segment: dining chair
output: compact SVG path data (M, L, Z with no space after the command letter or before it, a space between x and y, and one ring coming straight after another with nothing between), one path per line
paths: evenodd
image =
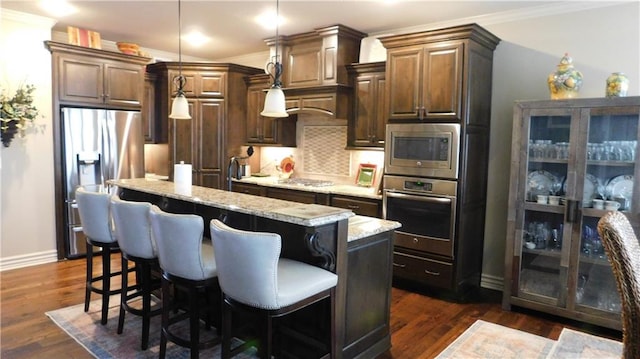
M121 294L123 288L111 289L111 278L122 275L121 271L111 272L111 254L119 248L113 231L110 213L110 196L107 192L90 191L83 187L79 187L75 192L75 199L77 203L83 232L86 237L87 244L86 265L86 278L84 311L88 312L89 308L91 293L94 292L101 295L102 300L101 315L101 325L107 324L110 295ZM101 248L102 268L102 273L98 275L93 274L93 263L94 247ZM95 283L101 282L101 287Z
M219 283L223 293L222 334L222 358L225 359L245 350L251 345L250 341L231 350L232 327L232 311L257 312L262 323L259 333L258 355L262 358L270 358L273 353L273 319L292 313L327 298L330 302L330 323L324 346L331 358L336 358L337 351L335 337L336 314L335 309L335 288L337 284L337 275L321 268L297 261L280 257L281 249L281 236L275 233L253 232L231 228L215 218L210 223L210 228L218 274ZM311 339L304 344L311 345L320 341Z
M211 243L208 239L203 239L204 222L201 216L190 214L174 214L165 212L156 206L151 206L150 217L153 237L156 242L158 257L162 275L162 324L160 350L160 358L164 358L166 354L167 339L181 346L190 348L191 358L198 358L200 349L210 348L220 343L220 335L201 341L200 330L200 319L205 318L205 327L209 329L212 321L220 328L220 291L217 278L217 268ZM189 320L189 337L180 334L179 326L173 326L187 319ZM186 292L186 303L182 303L177 296L182 291Z
M125 313L128 312L142 317L142 324L141 349L145 351L148 347L151 317L161 313L160 303L153 295L153 290L160 290L160 279L152 277L154 273L160 273L155 244L152 238L149 214L152 204L145 202L135 202L122 200L117 195L113 195L111 199L112 217L114 222L116 236L122 256L122 287L134 290L121 294L121 301L117 333L122 335L124 325ZM129 262L135 263L136 272L136 285L129 287ZM142 302L142 307L137 303L140 298ZM152 300L156 303L152 310Z
M598 231L608 259L612 267L622 305L623 359L640 359L640 245L631 225L624 213L616 211L610 211L598 221Z

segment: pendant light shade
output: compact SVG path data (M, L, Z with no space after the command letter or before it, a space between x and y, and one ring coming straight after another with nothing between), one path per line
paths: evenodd
M269 117L288 117L289 115L286 111L285 100L285 96L283 90L278 86L274 86L268 90L265 101L264 109L261 113L262 116Z
M177 119L191 119L189 112L189 106L186 98L184 94L184 86L186 83L186 78L182 74L181 47L181 2L182 1L178 0L178 13L179 35L179 77L174 78L174 82L178 88L176 95L172 103L171 112L168 118Z
M276 11L276 28L275 55L273 61L267 64L266 72L270 74L273 79L273 83L271 87L268 91L266 97L263 111L261 113L262 116L269 117L288 117L289 115L286 111L285 95L282 89L281 77L282 71L282 65L279 61L278 52L279 31L278 33L279 23L279 1L277 0Z
M189 112L189 105L187 100L183 93L179 93L173 100L171 109L171 113L168 117L175 119L191 119Z

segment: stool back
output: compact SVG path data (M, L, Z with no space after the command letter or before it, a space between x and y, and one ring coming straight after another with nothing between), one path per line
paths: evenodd
M212 220L210 224L211 236L213 242L215 259L217 264L219 284L223 292L235 300L253 307L265 309L276 309L280 307L277 300L278 290L278 263L281 250L281 239L280 235L273 233L242 231L230 227L218 220Z
M640 244L627 217L622 212L609 212L598 221L598 231L608 259L611 265L622 304L623 358L640 358Z
M87 191L84 187L79 187L76 191L76 200L77 204L83 231L87 237L94 241L106 243L112 243L117 241L113 232L110 211L110 203L109 199L110 195L108 193Z
M115 227L115 231L118 244L123 253L140 258L151 259L157 257L155 245L152 239L149 215L151 204L146 202L135 202L122 200L116 195L111 196L111 212Z
M156 243L159 263L162 270L172 275L191 280L203 280L212 278L211 263L205 263L202 256L202 249L204 222L200 216L189 214L173 214L162 211L158 206L151 206L150 217L153 237Z

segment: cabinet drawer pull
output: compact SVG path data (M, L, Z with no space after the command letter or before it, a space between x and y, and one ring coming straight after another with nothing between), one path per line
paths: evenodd
M440 276L440 272L433 272L425 269L424 272L427 274L435 276Z
M361 208L357 205L352 205L350 204L346 206L350 209L359 209Z
M393 265L395 267L404 268L407 266L404 264L399 264L394 262Z

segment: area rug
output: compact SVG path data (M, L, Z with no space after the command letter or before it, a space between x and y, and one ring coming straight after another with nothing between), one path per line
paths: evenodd
M583 358L588 359L592 358L603 359L621 359L623 347L621 342L612 340L565 328L564 328L548 357L551 358Z
M472 359L470 358L497 359L522 358L533 359L537 358L542 359L546 358L555 343L553 340L488 322L478 320L464 332L442 352L437 357L438 359L453 358L459 358Z
M159 316L152 317L150 325L149 347L146 351L141 350L141 331L142 323L140 317L126 313L123 334L117 335L117 328L119 309L119 296L111 297L107 324L103 326L100 322L100 301L92 301L88 312L84 313L84 304L77 305L52 311L46 313L47 316L95 357L100 359L121 358L135 358L139 359L158 358L159 352L161 317ZM190 350L168 342L166 358L190 358ZM220 345L213 348L201 351L201 357L210 358L220 358ZM243 359L257 358L255 348L251 348L235 357ZM217 334L215 329L206 330L203 326L200 331L202 338L213 337ZM185 322L185 333L188 330Z
M488 322L478 320L435 358L444 359L462 358L467 359L478 358L489 359L493 358L506 359L512 358L565 359L607 359L620 358L622 353L622 343L612 340L565 328L562 331L557 341Z

